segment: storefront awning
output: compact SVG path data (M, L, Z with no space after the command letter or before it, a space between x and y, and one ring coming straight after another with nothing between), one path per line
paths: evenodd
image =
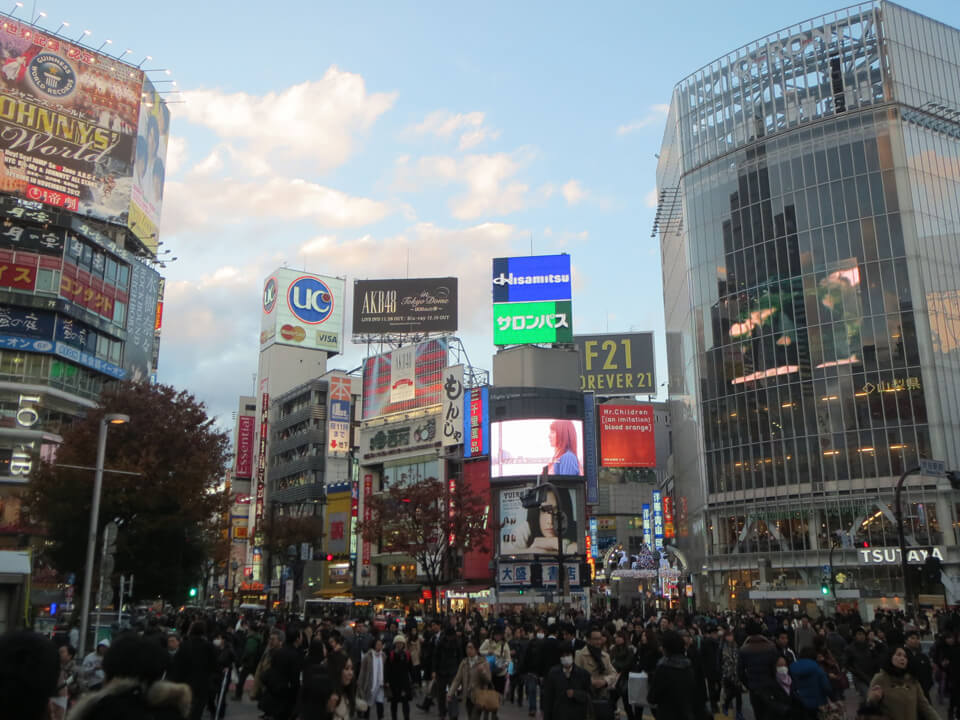
M0 551L0 575L31 575L31 565L29 553L24 551Z

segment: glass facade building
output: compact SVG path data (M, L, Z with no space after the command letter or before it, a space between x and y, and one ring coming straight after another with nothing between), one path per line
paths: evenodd
M892 493L899 475L923 458L943 459L951 469L960 465L960 32L889 2L853 6L779 31L728 54L681 81L674 90L658 170L659 203L656 227L661 244L674 446L674 494L689 507L690 533L679 539L702 602L719 606L805 603L818 599L832 564L845 581L835 586L837 601L897 607L903 582L897 559L863 550L898 547ZM945 479L918 475L907 479L904 501L908 547L938 548L946 562L946 596L957 599L949 576L958 574L957 500Z

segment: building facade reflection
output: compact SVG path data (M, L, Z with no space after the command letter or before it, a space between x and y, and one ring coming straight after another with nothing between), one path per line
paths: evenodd
M747 603L800 604L820 598L831 546L835 569L844 569L839 601L897 607L901 582L898 566L864 562L856 549L897 546L891 491L898 476L923 458L944 459L950 468L960 468L960 302L960 141L960 32L892 4L880 2L851 7L775 33L713 62L675 86L658 169L659 206L657 224L662 253L674 443L674 492L688 501L693 529L687 547L699 594L722 607ZM958 564L955 497L943 479L921 476L907 482L908 545L943 547L949 577ZM948 596L958 596L946 576Z

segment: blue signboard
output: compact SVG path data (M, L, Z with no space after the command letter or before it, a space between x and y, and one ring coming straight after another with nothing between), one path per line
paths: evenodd
M662 550L664 546L663 510L662 505L662 494L660 490L652 490L653 514L653 524L654 546L656 550Z
M595 416L596 412L595 395L592 391L583 393L584 401L584 425L583 429L584 463L586 486L586 504L599 504L598 472L596 437L596 425Z
M0 334L41 340L52 340L56 316L52 313L40 310L36 310L13 307L5 305L0 305Z
M594 558L600 558L600 550L598 542L598 518L592 516L589 520L590 533L591 539L591 556Z
M464 421L465 427L464 450L464 458L480 457L489 455L490 442L489 433L489 390L487 386L465 390L464 396Z
M643 543L648 547L652 546L652 517L651 508L649 504L644 503L642 506L643 530Z
M494 303L572 300L570 255L560 255L530 256L507 258L495 258L493 262L492 285Z
M102 360L91 354L70 346L63 342L57 341L53 349L53 354L118 379L123 379L126 375L126 370L104 360Z

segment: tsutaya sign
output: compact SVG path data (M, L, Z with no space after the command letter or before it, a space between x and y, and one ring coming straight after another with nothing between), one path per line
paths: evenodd
M871 548L858 550L861 564L891 564L896 565L900 564L901 559L900 548ZM930 556L945 562L944 548L936 546L928 547L915 547L907 548L907 562L911 564L923 564Z

